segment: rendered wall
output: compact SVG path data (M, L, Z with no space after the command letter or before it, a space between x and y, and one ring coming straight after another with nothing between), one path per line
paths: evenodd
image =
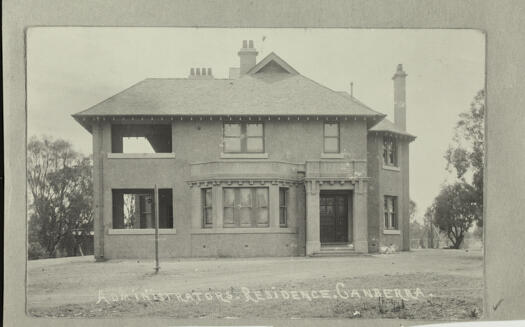
M153 258L154 235L118 234L109 234L112 227L112 198L111 189L116 188L152 188L155 183L160 188L173 188L174 227L177 233L160 234L159 250L162 257L221 256L289 256L305 254L305 232L306 198L304 186L294 186L294 202L293 231L242 233L235 231L228 233L199 233L192 229L192 212L191 189L187 182L191 179L190 164L195 162L226 161L231 159L221 159L222 145L222 121L190 120L169 122L172 126L172 141L175 158L108 158L111 148L111 125L107 122L103 122L93 135L95 174L95 200L100 198L95 217L96 243L95 250L98 257L106 259L117 258ZM323 124L322 120L297 121L284 119L279 121L274 119L265 122L265 149L269 159L250 159L266 161L283 161L304 164L306 160L319 160L323 151ZM366 140L367 130L365 121L340 121L341 152L346 153L346 159L366 160L367 145ZM241 168L240 177L244 173Z
M383 140L381 134L370 134L368 137L368 173L370 177L368 200L368 222L369 246L370 252L374 252L378 251L380 246L394 246L400 250L408 251L410 247L408 202L409 204L409 190L408 186L409 178L409 142L397 138L398 146L398 164L399 170L393 170L383 167L383 161L382 157L383 147ZM384 196L396 196L398 199L398 226L399 234L387 234L388 232L384 230Z

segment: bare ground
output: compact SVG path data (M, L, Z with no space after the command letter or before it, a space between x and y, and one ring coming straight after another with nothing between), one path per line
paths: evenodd
M152 261L114 260L102 263L94 263L93 257L67 258L30 261L28 265L27 307L29 315L43 317L129 317L146 316L184 318L319 318L387 318L441 320L479 319L482 306L482 256L479 251L449 250L415 250L395 254L352 257L312 258L188 259L161 261L161 271L155 276ZM414 294L418 287L421 291L415 300L402 291L407 288ZM388 290L379 297L373 295L373 289ZM372 296L363 292L368 289Z

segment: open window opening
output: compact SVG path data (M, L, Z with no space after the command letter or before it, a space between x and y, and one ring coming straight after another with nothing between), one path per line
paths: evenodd
M116 124L111 126L112 148L112 153L172 153L172 136L171 125L151 124L116 125Z
M113 229L142 229L155 228L155 214L154 189L113 189ZM173 228L172 189L159 189L159 228Z

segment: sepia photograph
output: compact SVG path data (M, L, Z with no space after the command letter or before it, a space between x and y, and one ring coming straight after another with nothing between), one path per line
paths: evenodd
M163 317L168 318L210 318L229 323L250 318L309 319L393 319L411 321L469 321L483 318L485 82L485 33L469 29L239 28L40 27L27 29L27 269L26 314L32 317L105 318Z

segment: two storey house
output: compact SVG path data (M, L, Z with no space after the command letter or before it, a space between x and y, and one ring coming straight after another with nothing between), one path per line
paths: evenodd
M416 138L406 132L405 83L406 75L400 64L393 75L395 122L386 119L385 115L370 108L346 92L332 90L302 75L274 52L259 61L252 41L243 41L239 67L231 68L229 79L214 78L211 68L191 68L188 78L146 79L72 117L93 135L95 257L99 260L117 258L152 258L154 254L154 231L157 206L160 238L159 249L160 257L224 257L321 255L327 253L364 253L378 251L379 247L395 245L400 250L409 250L409 143ZM156 184L159 196L153 196Z

